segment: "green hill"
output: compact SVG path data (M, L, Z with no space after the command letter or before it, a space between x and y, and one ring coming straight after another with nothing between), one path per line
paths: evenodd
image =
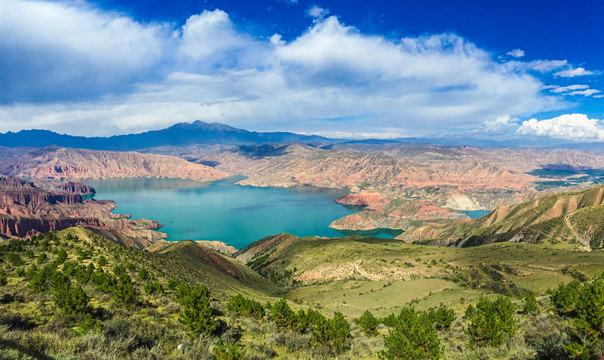
M430 223L409 231L399 236L400 239L410 242L450 246L470 246L507 241L518 241L530 243L553 242L566 242L584 249L600 249L604 244L604 186L597 186L584 191L554 194L512 206L501 206L490 214L474 220L466 220L443 224Z
M84 228L73 228L23 240L0 242L0 359L328 359L332 358L375 359L379 352L391 346L389 340L406 321L418 321L443 350L436 358L459 359L534 359L553 330L562 329L546 349L558 352L569 343L574 323L565 315L552 310L546 291L577 279L583 281L602 273L604 260L603 250L584 252L566 243L542 245L510 242L463 248L407 244L399 240L355 237L327 238L312 237L300 238L287 234L266 237L242 250L233 258L211 250L195 242L161 242L145 250L129 248ZM469 304L485 303L506 294L516 327L508 342L474 346L465 331L473 320L463 316ZM537 294L537 316L523 313L524 296L532 291ZM447 326L439 325L439 315L447 319ZM588 230L589 224L577 223L577 227ZM371 332L364 331L367 324L374 324ZM355 322L363 315L366 322Z

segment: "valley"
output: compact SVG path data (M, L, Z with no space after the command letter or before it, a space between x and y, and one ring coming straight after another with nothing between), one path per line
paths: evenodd
M543 359L545 335L553 328L564 326L547 350L571 358L564 346L582 346L591 354L597 354L603 340L597 336L588 343L572 337L577 328L572 314L559 310L554 300L558 286L597 286L604 270L604 257L601 225L604 189L599 183L604 154L566 149L500 149L442 145L342 143L314 137L310 143L232 143L232 139L201 144L167 144L130 151L96 150L50 146L38 148L0 147L0 152L0 253L0 326L9 337L0 338L0 355L17 359L22 355L66 357L70 352L84 358L106 358L108 350L118 358L224 359L291 358L323 359L332 358L372 359L387 350L394 319L411 311L424 319L439 310L450 315L446 329L431 320L426 324L441 348L439 359ZM476 347L468 332L474 320L467 310L481 302L508 299L516 326L503 342ZM199 296L206 313L194 331L182 296ZM87 305L76 310L61 310L60 295L83 290ZM333 323L350 332L341 339L318 330ZM368 311L380 325L369 335L360 320ZM523 310L530 294L536 295L537 311L531 315ZM53 333L51 326L75 331ZM99 341L108 345L104 350L92 344ZM20 345L36 343L32 351Z

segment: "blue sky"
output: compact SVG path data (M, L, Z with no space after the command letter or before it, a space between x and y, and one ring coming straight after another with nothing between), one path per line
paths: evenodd
M200 120L262 131L289 131L337 137L475 136L497 138L553 138L562 141L604 141L604 1L328 1L318 2L283 0L231 1L170 1L64 0L46 1L0 0L0 132L34 128L44 128L76 135L108 135L162 128L178 122Z

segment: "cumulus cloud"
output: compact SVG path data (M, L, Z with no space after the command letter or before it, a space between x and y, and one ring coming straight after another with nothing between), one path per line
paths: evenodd
M512 119L509 115L502 115L493 120L488 120L484 122L480 129L478 129L478 132L482 132L488 134L502 134L507 133L511 130L516 129L518 126L516 122L519 120L516 118Z
M267 39L260 39L238 29L227 13L221 10L206 11L192 16L181 26L158 23L143 24L123 15L99 10L83 3L6 0L0 2L0 48L7 49L0 58L0 64L8 75L0 78L0 131L37 127L75 134L89 135L92 123L98 136L161 128L180 121L204 120L259 130L311 131L324 134L349 133L351 137L374 135L379 137L437 135L443 129L485 129L492 132L504 131L514 125L517 117L560 108L565 105L558 97L543 91L543 84L533 73L552 71L568 66L567 61L500 62L468 40L453 34L436 34L398 39L366 34L341 22L321 7L310 8L308 14L314 18L308 29L294 39L286 41L278 33ZM562 94L593 89L576 88L564 90Z
M329 10L323 8L316 5L312 5L307 11L307 15L313 18L318 19L322 19L326 17L329 13Z
M108 91L118 91L130 87L142 70L152 68L160 58L169 34L164 24L142 24L121 15L100 11L85 5L75 6L59 2L4 0L0 3L0 48L2 52L0 63L3 75L0 79L0 102L70 100L95 96Z
M523 57L525 56L525 52L523 50L519 49L515 49L507 53L507 55L517 58Z
M594 72L586 70L586 69L582 67L578 67L576 68L572 68L556 72L554 75L558 77L576 77L581 76L592 75L595 73Z
M567 114L557 117L540 121L534 118L523 122L517 130L517 134L528 135L541 136L562 139L579 141L592 140L600 140L604 139L604 128L601 120L591 119L586 114Z

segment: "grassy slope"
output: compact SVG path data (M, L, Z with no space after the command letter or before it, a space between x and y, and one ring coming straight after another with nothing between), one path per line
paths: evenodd
M423 245L414 245L395 240L362 238L347 238L323 239L314 237L299 238L289 235L282 235L277 237L267 238L243 250L238 257L247 261L262 273L295 271L290 278L292 283L299 281L287 295L290 300L303 305L319 306L329 313L338 310L351 317L358 317L366 308L384 315L413 301L419 309L426 309L444 303L460 309L481 294L495 292L517 296L530 289L540 294L562 282L570 282L572 270L591 276L601 273L604 268L604 251L582 252L566 243L550 244L501 243L467 248L452 248Z
M527 242L541 242L545 240L551 240L569 242L588 249L602 247L604 232L599 224L604 214L603 204L604 198L604 186L597 186L584 191L554 194L538 199L511 206L502 206L490 214L470 221L466 220L447 224L429 224L400 235L401 239L412 242L432 243L444 245L461 245L466 246L505 241L515 238Z
M270 283L239 262L187 241L161 246L155 253L127 248L80 228L73 228L58 233L60 244L52 244L51 249L42 250L40 242L26 245L20 256L27 262L21 268L28 269L42 251L49 255L47 263L55 259L58 249L66 249L69 259L85 265L98 264L101 255L109 261L102 269L110 273L118 264L135 266L128 271L140 293L140 303L130 310L116 306L112 294L103 293L90 284L83 285L95 315L103 324L103 332L74 335L72 330L79 322L57 312L51 292L36 293L28 287L28 283L7 260L7 253L0 253L0 265L8 276L8 284L0 288L0 331L6 331L6 341L0 336L0 358L19 359L28 352L35 357L44 354L63 359L77 351L75 358L153 358L201 359L207 345L187 341L178 318L180 309L167 285L170 278L183 282L206 284L212 291L212 308L224 310L225 300L237 292L265 302L283 294L291 301L294 309L316 307L329 317L338 309L351 321L368 308L377 315L386 315L412 302L420 311L445 302L456 311L458 318L451 332L441 335L447 343L447 358L474 359L463 335L461 315L466 305L482 294L492 294L491 289L510 294L530 289L542 295L546 289L571 280L579 271L589 277L604 270L604 251L581 252L565 243L544 245L516 243L501 243L469 248L450 248L409 244L396 240L353 237L332 239L300 238L286 234L266 238L239 252L239 259L245 259L261 273L268 275L287 285L280 287ZM264 359L274 352L277 358L320 358L308 344L308 336L280 331L271 321L219 316L230 328L220 339L228 339L239 326L244 332L239 344L248 353ZM353 323L353 345L347 356L353 359L373 359L383 344L381 338L365 338ZM140 268L148 269L152 278L164 286L164 292L148 295L141 289L147 281L137 277ZM10 331L2 324L5 314L21 317L25 324ZM92 252L84 259L77 259L78 248ZM190 349L181 354L175 348L181 342ZM505 348L499 354L490 358L509 358ZM66 241L68 234L77 236L80 240Z

